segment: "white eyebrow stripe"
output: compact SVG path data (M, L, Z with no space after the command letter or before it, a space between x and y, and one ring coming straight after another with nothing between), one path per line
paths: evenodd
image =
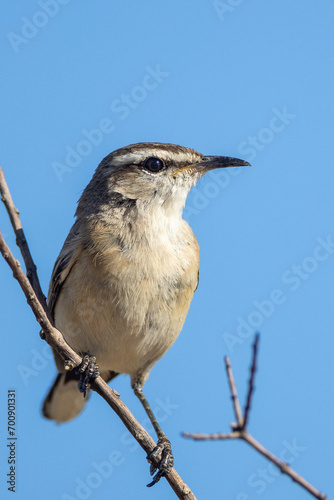
M173 151L171 152L164 149L159 150L155 148L137 151L135 150L129 153L124 154L120 154L113 157L112 162L115 166L121 166L127 164L138 164L146 158L151 157L157 157L161 159L166 161L171 160L177 162L189 163L201 161L199 155L188 152L180 151Z
M117 155L112 158L112 162L114 165L119 166L126 164L134 163L138 163L143 159L144 155L141 153L132 152L130 153Z

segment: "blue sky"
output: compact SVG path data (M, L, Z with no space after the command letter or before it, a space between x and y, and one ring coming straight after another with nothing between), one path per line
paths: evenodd
M238 156L252 162L252 168L211 172L191 191L184 214L200 242L200 283L180 338L153 370L144 390L174 448L175 468L199 498L219 500L306 499L311 497L241 442L196 443L182 439L181 431L226 432L233 417L223 363L224 354L230 356L243 405L254 330L261 331L258 373L249 429L270 451L283 456L305 478L330 496L334 494L331 474L334 408L333 401L333 283L334 261L333 194L333 25L334 7L332 1L232 1L106 2L46 0L26 2L6 2L1 19L1 163L17 207L46 293L54 261L73 222L76 202L100 160L116 148L140 141L170 142L194 148L205 154ZM59 427L41 418L40 405L56 372L48 347L39 339L38 326L6 264L0 259L1 297L2 377L0 415L2 443L0 448L1 498L12 498L4 483L8 472L6 440L7 390L15 387L17 400L17 500L48 497L52 500L131 498L176 498L165 480L149 491L144 485L150 480L145 456L104 401L95 393L79 419ZM131 390L128 377L120 376L112 384L141 423L147 418ZM19 255L7 216L2 206L0 226L15 255Z

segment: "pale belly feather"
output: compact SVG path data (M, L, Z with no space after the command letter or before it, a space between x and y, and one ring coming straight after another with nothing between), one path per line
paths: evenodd
M113 247L103 254L103 258L92 258L91 251L83 251L80 259L73 267L63 286L55 308L55 323L73 349L80 353L88 353L96 356L100 371L109 370L129 374L133 379L140 373L145 380L151 368L172 345L180 332L187 314L194 290L197 284L198 256L196 252L189 252L189 247L166 252L160 251L159 258L146 252L141 255L137 248L135 257L128 252L123 253ZM181 254L187 251L187 258Z

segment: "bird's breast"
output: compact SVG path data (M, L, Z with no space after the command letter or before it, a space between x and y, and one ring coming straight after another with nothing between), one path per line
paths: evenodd
M88 351L96 355L101 368L132 374L140 369L153 365L171 346L182 328L197 283L198 267L198 247L196 239L188 225L180 226L180 233L171 237L166 233L156 234L151 244L149 236L142 233L137 241L132 234L125 237L121 230L117 235L106 228L102 231L95 225L91 232L91 237L94 244L86 246L66 281L56 307L56 322L62 322L59 326L74 349L83 352Z

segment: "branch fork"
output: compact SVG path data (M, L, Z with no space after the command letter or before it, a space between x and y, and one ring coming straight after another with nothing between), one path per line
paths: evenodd
M247 430L249 419L250 410L254 393L255 374L257 369L257 363L259 340L259 335L257 332L252 348L253 352L245 407L243 414L237 393L236 384L233 375L231 363L228 357L224 357L226 371L229 385L232 403L236 421L230 424L231 428L231 433L202 434L200 433L183 433L183 437L195 440L218 440L239 439L244 441L271 462L278 467L281 473L288 475L292 480L298 484L312 495L319 500L329 500L327 496L319 491L295 471L286 463L282 461L269 451L250 434Z

